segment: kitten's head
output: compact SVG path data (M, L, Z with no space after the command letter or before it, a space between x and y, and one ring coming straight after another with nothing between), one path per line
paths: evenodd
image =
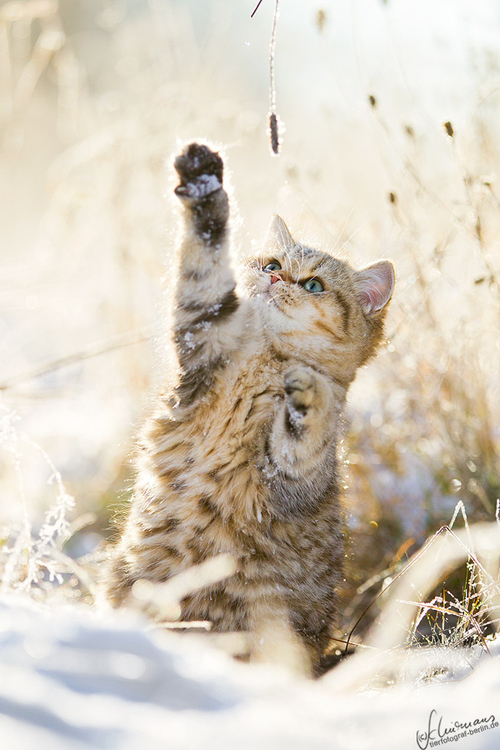
M278 216L274 216L262 254L248 261L245 276L245 286L261 316L274 344L287 356L295 356L327 369L336 377L347 384L353 379L356 369L373 355L383 335L383 323L394 286L394 270L390 261L381 261L361 271L356 271L343 261L295 242L283 220Z

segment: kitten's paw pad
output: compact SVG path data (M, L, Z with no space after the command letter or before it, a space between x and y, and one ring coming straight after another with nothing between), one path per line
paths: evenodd
M180 183L175 190L176 195L182 199L198 199L203 198L222 188L223 178L223 162L218 153L212 151L207 145L192 143L175 159L174 166L180 178Z
M304 413L313 403L316 397L316 390L315 386L316 380L315 376L312 370L304 367L297 366L287 371L284 377L284 389L289 403L294 409Z

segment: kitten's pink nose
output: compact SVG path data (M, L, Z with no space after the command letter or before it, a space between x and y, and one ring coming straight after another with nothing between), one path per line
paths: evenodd
M282 282L283 278L282 277L276 274L272 273L271 276L271 284L276 283L276 282L281 280Z

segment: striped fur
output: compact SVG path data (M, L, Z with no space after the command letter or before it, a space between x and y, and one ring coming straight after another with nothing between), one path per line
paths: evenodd
M222 159L207 147L192 143L175 161L180 183L176 191L183 205L183 225L176 282L173 334L178 360L176 384L159 398L156 411L144 428L140 442L135 495L123 536L113 552L106 585L108 597L115 607L125 601L135 580L144 578L160 582L221 552L231 553L238 561L238 572L223 583L191 595L182 602L182 619L211 620L215 631L245 630L255 635L256 652L267 622L281 622L296 639L312 671L317 670L337 609L336 593L342 576L342 526L336 466L336 446L339 421L348 388L359 366L373 354L382 336L384 313L392 292L392 267L386 262L357 273L344 262L294 242L283 221L276 216L261 256L248 262L244 268L234 272L228 248L228 198L222 186ZM326 290L315 294L303 288L305 278L320 278ZM263 270L274 259L282 267L276 276Z

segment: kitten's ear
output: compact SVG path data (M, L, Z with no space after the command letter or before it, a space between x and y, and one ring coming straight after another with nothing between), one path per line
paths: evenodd
M383 309L390 300L393 292L395 281L395 275L393 265L388 261L380 261L354 274L354 280L355 288L359 301L364 312L368 315L374 315Z
M294 246L295 243L288 228L283 220L280 216L275 215L272 220L265 241L265 246L271 248L277 248L282 250L286 250Z

